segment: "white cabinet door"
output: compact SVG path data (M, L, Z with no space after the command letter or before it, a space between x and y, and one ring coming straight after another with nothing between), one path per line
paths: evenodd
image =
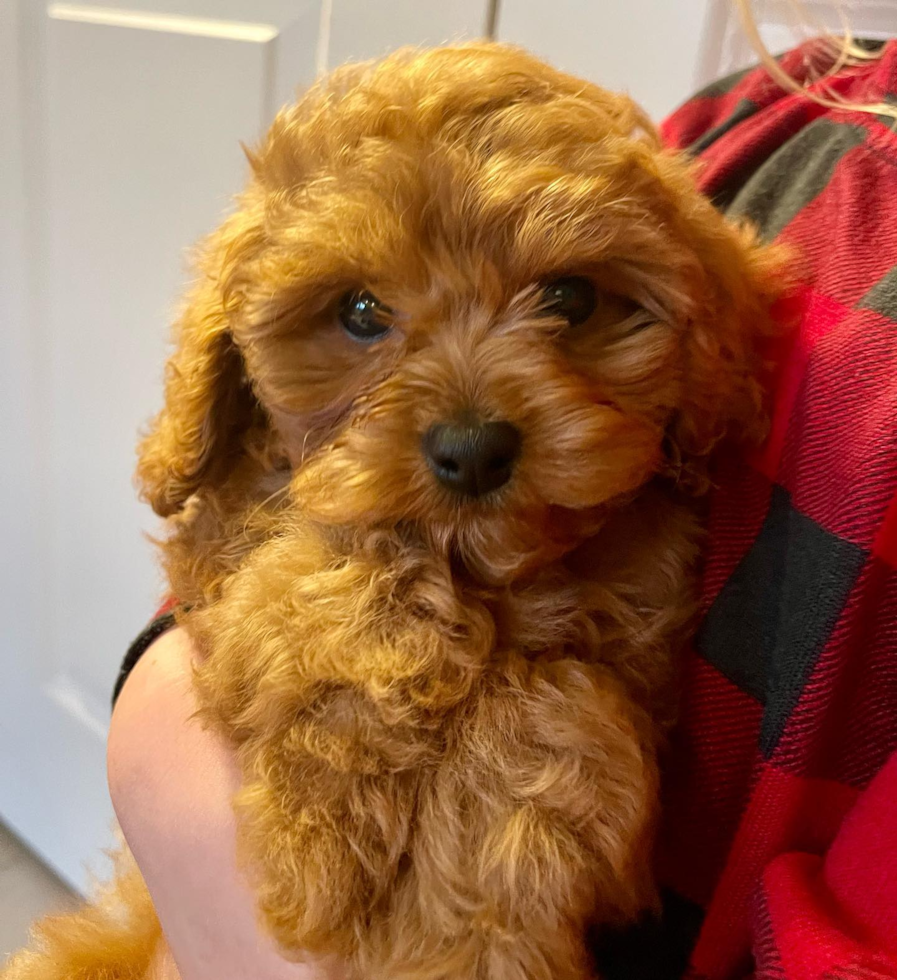
M238 141L257 139L279 103L315 75L321 1L228 3L76 4L0 1L0 109L4 136L0 155L0 543L0 814L75 886L84 886L86 863L102 873L99 850L110 843L111 811L105 784L104 749L111 685L127 643L153 611L161 586L144 532L156 526L148 508L138 503L131 483L137 431L160 406L160 379L171 312L183 285L185 247L214 226L243 180L245 163Z
M433 45L489 34L492 4L487 0L327 0L333 7L327 26L328 68L348 61L380 57L400 46L411 45Z
M701 72L701 48L712 0L500 0L497 22L497 38L527 47L563 69L612 90L628 91L655 119L661 117L692 91Z

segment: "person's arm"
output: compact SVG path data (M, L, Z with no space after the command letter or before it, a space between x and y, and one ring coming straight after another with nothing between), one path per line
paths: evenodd
M263 977L267 980L329 980L339 975L333 971L286 961L258 926L252 893L237 867L235 818L230 804L239 784L239 772L229 748L192 717L196 709L191 682L193 650L186 634L177 628L157 639L136 665L115 705L108 743L108 777L113 804L123 832L151 894L171 952L161 952L156 967L158 980L229 980Z

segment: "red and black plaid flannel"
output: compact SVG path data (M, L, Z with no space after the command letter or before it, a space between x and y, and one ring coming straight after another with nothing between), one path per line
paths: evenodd
M820 106L802 95L785 92L759 68L711 86L678 110L661 128L666 143L699 156L701 187L727 213L752 219L767 239L777 238L796 245L804 270L798 328L774 394L774 422L768 446L754 458L722 461L713 500L703 585L703 620L686 661L684 706L669 771L659 863L665 893L663 922L617 942L604 964L609 978L729 980L748 977L802 980L897 978L897 138L891 118ZM840 71L828 87L853 104L897 101L897 42L888 42L877 60ZM801 78L807 46L780 59L786 72Z

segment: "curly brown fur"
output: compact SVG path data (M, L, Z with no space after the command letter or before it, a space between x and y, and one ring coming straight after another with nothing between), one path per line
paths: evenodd
M763 339L771 335L770 306L780 287L781 257L723 219L695 188L690 163L662 149L650 123L630 101L556 71L515 48L471 43L340 69L282 112L251 159L253 176L235 212L207 242L168 370L165 407L141 447L139 476L146 496L171 527L163 549L173 591L194 608L182 621L208 655L196 678L205 717L234 744L242 764L241 841L265 920L288 951L335 954L365 980L571 980L589 975L585 927L629 921L653 902L649 852L657 811L657 753L675 710L675 655L692 612L691 582L710 455L721 439L762 436ZM420 447L430 425L463 417L512 421L522 434L522 452L509 483L488 496L462 500L437 483ZM391 331L375 344L359 344L338 323L341 296L368 289L396 313ZM544 284L568 276L586 277L597 289L598 308L577 327L545 308Z
M129 852L123 848L117 855L114 881L97 895L92 903L74 913L47 917L33 928L32 947L13 956L0 971L3 980L155 980L153 961L161 936L161 930L144 882Z

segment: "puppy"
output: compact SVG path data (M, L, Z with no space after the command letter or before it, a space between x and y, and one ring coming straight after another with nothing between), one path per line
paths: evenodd
M711 452L725 438L757 441L763 434L764 345L775 329L769 310L781 287L782 257L728 222L696 191L690 163L662 149L649 121L632 102L550 68L518 49L479 43L397 55L338 70L281 113L250 157L252 177L235 211L205 244L168 367L165 407L141 446L138 475L145 496L170 527L162 553L183 624L206 656L196 677L203 714L234 746L245 778L237 802L242 847L264 921L288 954L333 955L359 980L577 980L591 975L586 929L630 922L656 901L649 860L658 808L658 752L675 712L675 661L692 613L692 577ZM84 980L138 976L156 937L132 872L120 880L143 936L127 946L128 926L91 908L41 953L24 954L6 980L65 978L78 941Z

